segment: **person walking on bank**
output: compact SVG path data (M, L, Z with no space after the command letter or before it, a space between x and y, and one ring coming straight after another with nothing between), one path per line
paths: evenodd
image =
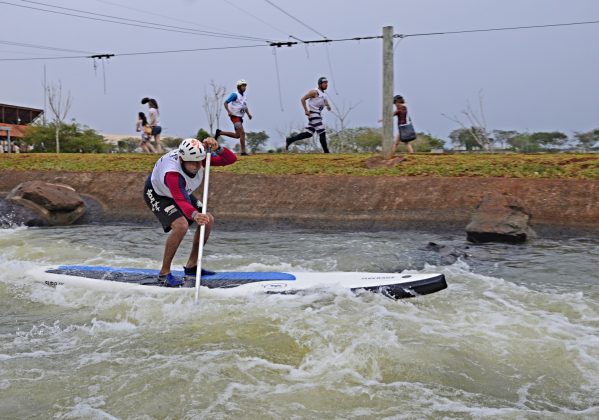
M150 142L151 127L148 124L146 116L144 112L138 112L138 119L136 125L136 131L141 133L141 141L140 146L145 153L154 153L156 152Z
M160 142L160 136L162 129L159 118L159 114L158 105L156 99L146 97L141 100L142 105L148 103L149 111L149 119L148 124L151 128L150 136L154 137L155 142L155 146L156 152L160 153L163 152Z
M408 123L408 110L404 98L400 95L394 95L393 102L396 108L393 115L398 117L398 133L395 141L393 145L393 153L395 153L400 142L404 142L408 153L415 153L411 141L416 140L416 134L411 123Z
M165 233L170 232L166 240L162 265L159 274L159 281L167 287L177 287L182 285L184 281L175 277L171 272L171 264L176 252L188 230L191 224L195 222L198 226L194 234L192 248L187 262L184 267L184 273L188 276L195 276L197 272L197 262L199 249L200 225L205 225L205 244L207 241L215 219L210 213L202 214L202 202L192 194L202 183L204 176L204 169L207 150L212 150L211 165L218 166L224 166L232 164L237 160L236 155L228 149L219 145L215 139L209 137L202 142L194 138L189 138L182 141L178 149L165 154L157 162L144 187L144 199L147 205L161 223ZM202 270L201 275L214 274L206 270Z
M240 141L241 156L247 156L246 145L246 134L243 125L243 118L246 113L248 117L251 121L252 116L247 105L247 98L245 93L247 88L247 82L243 79L236 82L237 91L230 94L224 103L224 106L234 126L235 132L228 132L217 129L215 133L215 140L220 136L225 136L241 140Z
M324 77L318 79L318 88L311 90L301 98L301 103L305 114L308 118L308 123L303 132L295 136L286 139L286 149L288 150L290 145L295 142L304 139L312 137L315 131L319 135L319 139L324 153L329 153L326 137L325 127L321 115L322 110L326 107L328 111L332 111L329 103L327 94L325 92L328 87L328 80Z

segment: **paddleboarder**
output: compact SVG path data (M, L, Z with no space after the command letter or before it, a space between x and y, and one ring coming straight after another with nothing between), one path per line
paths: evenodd
M204 176L205 161L207 150L212 150L211 165L218 166L224 166L232 164L237 160L236 155L226 147L220 146L214 138L209 137L202 141L193 138L189 138L182 141L179 148L163 155L156 163L152 172L147 179L144 190L144 199L147 205L161 223L165 233L169 233L165 245L163 260L158 279L166 286L171 287L181 286L185 281L174 276L171 272L171 264L178 248L190 226L195 222L198 226L194 234L191 252L188 260L184 268L185 275L195 276L197 272L197 263L199 248L200 226L205 225L204 244L207 240L215 219L210 213L202 214L202 202L192 194L202 183ZM201 275L212 274L206 270L202 270Z

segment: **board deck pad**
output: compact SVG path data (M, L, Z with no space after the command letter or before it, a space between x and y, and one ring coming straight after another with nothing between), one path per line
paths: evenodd
M64 265L55 269L47 270L48 273L59 274L95 279L128 283L135 283L143 285L163 286L158 279L159 270L151 269L125 268L117 268L105 266L72 266ZM292 281L297 280L295 276L291 274L282 272L217 272L214 274L201 276L201 285L210 288L228 288L255 282L268 281ZM195 287L195 276L185 276L183 271L175 270L171 272L177 277L186 279L185 283L183 287Z

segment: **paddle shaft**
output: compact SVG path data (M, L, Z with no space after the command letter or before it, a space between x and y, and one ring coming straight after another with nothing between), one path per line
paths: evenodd
M202 224L200 228L199 247L198 252L197 267L195 287L195 303L197 304L199 300L199 291L201 280L202 261L203 257L204 241L206 227ZM209 147L207 150L204 174L204 184L202 200L202 214L207 214L209 180L211 157L211 151Z

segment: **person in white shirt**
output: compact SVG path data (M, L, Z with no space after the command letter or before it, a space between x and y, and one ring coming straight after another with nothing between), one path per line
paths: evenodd
M164 151L163 150L160 143L160 135L162 131L162 128L160 124L159 115L158 105L156 99L146 97L141 100L142 105L148 103L149 111L149 119L148 124L151 128L151 135L155 141L155 146L156 152L160 153Z
M286 139L286 149L288 150L290 145L295 142L304 139L312 137L315 132L319 135L319 139L324 153L329 153L326 137L325 127L321 115L322 110L326 107L328 111L332 111L329 103L327 94L325 92L328 87L328 80L324 77L318 78L318 85L317 89L313 89L301 98L301 103L305 114L308 118L308 123L303 132Z
M243 125L243 118L246 113L248 117L251 121L252 116L247 105L247 98L245 93L247 88L247 83L243 78L236 83L237 87L237 91L230 94L224 103L224 106L234 126L235 132L228 132L217 129L215 133L215 140L220 136L225 136L241 140L240 141L241 156L247 156L246 144L245 140L246 136Z

